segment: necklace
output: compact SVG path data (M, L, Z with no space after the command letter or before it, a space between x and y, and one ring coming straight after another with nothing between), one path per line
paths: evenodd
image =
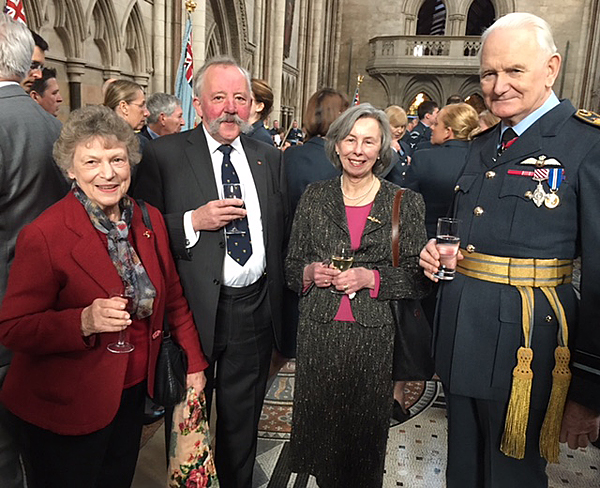
M344 197L347 199L352 201L357 200L363 199L365 197L370 193L374 186L376 181L376 179L373 175L371 185L365 193L356 197L351 197L347 195L344 191L343 186L343 174L340 178L340 185L341 191Z

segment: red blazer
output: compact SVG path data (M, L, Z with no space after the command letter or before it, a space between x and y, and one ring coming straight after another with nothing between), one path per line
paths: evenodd
M81 312L97 298L108 297L110 290L122 286L121 280L98 233L93 226L83 206L70 193L22 230L18 238L15 257L10 272L8 286L0 312L0 342L15 353L0 395L0 400L11 412L30 423L62 435L81 435L96 431L110 424L119 407L128 361L128 354L113 354L106 349L107 344L116 340L117 333L94 334L85 342L81 332ZM169 246L168 236L162 216L154 207L148 206L154 231L149 231L143 223L140 209L136 204L131 227L136 250L157 292L154 304L154 312L148 319L150 348L147 374L149 389L152 395L155 366L162 335L163 318L166 307L173 336L186 351L189 363L188 372L199 372L207 367L190 310L184 297Z

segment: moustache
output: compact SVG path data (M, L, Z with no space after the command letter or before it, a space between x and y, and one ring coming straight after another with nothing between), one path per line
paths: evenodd
M209 133L217 133L220 127L220 124L225 122L230 123L235 123L239 127L242 132L247 132L251 128L250 124L249 124L236 114L224 114L219 117L213 120L209 124Z

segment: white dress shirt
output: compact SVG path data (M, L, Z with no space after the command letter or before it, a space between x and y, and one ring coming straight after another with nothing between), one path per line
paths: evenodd
M231 287L242 287L250 285L260 279L266 268L266 257L263 234L263 228L259 201L255 183L242 145L239 136L231 143L232 149L230 159L244 189L244 201L247 212L248 222L252 247L252 254L246 263L242 266L226 253L225 254L222 277L222 284ZM216 184L220 198L223 198L221 168L224 155L218 148L222 145L212 137L202 125L205 134L212 163ZM192 209L184 214L184 229L187 241L187 247L192 248L198 241L201 234L193 229L192 220ZM211 259L210 255L201 258ZM221 232L225 232L224 227Z

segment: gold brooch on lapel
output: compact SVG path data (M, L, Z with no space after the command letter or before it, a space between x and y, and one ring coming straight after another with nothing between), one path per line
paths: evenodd
M370 216L369 216L366 218L372 222L379 224L381 224L381 221L374 217Z

